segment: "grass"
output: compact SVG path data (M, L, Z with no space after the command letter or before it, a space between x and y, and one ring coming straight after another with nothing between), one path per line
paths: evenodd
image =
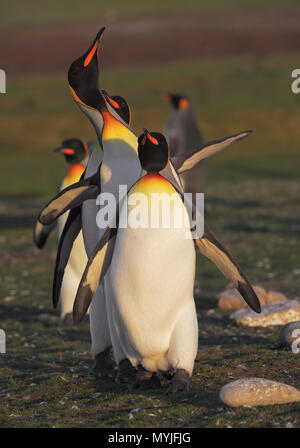
M195 293L199 323L199 349L194 371L191 391L174 397L166 396L161 389L130 391L112 381L97 381L91 373L90 340L88 327L66 328L61 326L57 312L52 310L50 295L56 244L56 237L52 236L46 249L41 252L32 247L32 225L39 208L44 201L40 198L16 198L3 201L1 208L1 242L6 249L2 252L0 295L1 326L7 333L7 355L0 355L0 427L208 427L284 427L291 424L300 428L299 403L249 409L245 408L231 409L222 405L217 396L221 387L228 382L247 376L257 376L284 382L300 388L300 359L290 351L276 349L279 327L272 327L259 329L239 328L229 319L229 312L216 308L216 294L228 283L211 263L202 257L198 257ZM300 297L299 282L300 258L295 248L298 243L299 223L296 217L299 213L298 182L261 180L240 183L238 190L234 184L221 183L208 187L207 220L241 264L251 281L282 292L292 299Z
M32 246L32 226L41 207L56 191L65 171L64 162L51 151L63 139L73 136L89 139L94 138L94 132L88 121L74 104L68 91L65 77L21 79L8 78L7 95L0 95L0 137L2 164L0 180L1 277L0 290L0 327L7 332L7 355L0 355L0 427L244 427L300 427L299 403L268 407L231 409L222 405L218 396L221 387L230 381L247 376L257 376L284 382L300 388L300 357L289 351L276 348L279 328L243 329L236 327L227 312L218 309L216 296L228 283L208 260L198 256L195 294L199 323L199 348L190 392L168 397L159 389L130 391L112 381L97 381L91 373L90 338L88 327L64 328L51 305L51 286L57 242L53 234L45 250L39 251ZM300 269L299 244L299 152L300 130L299 96L292 94L290 74L299 60L299 54L288 54L261 60L246 58L202 62L194 61L157 66L132 67L128 69L104 71L100 82L109 92L123 94L132 107L134 129L138 135L144 125L151 130L162 131L170 109L151 89L158 89L186 93L191 99L206 141L250 128L255 131L250 137L207 161L206 206L208 223L237 259L252 283L282 292L290 299L300 299L299 276ZM59 2L43 2L43 10L36 2L29 0L21 13L18 9L21 2L7 2L2 6L0 23L9 24L13 22L42 25L67 20L89 19L100 3L86 2L74 9L65 1L59 10L53 7ZM120 15L129 13L163 12L170 2L160 2L159 11L150 3L129 3L114 2L114 6ZM191 2L184 3L185 9L223 13L221 2ZM242 9L270 5L269 0L261 2L246 0ZM229 12L237 6L237 1L225 2ZM180 12L183 7L177 3L174 10Z
M1 6L1 13L0 24L5 25L16 24L37 27L45 27L60 23L79 22L93 20L96 18L109 21L119 17L132 17L142 15L162 15L175 14L197 12L201 13L222 14L231 14L237 12L247 12L266 8L282 6L281 0L245 0L241 2L237 0L228 0L225 2L221 0L207 1L187 0L183 3L178 1L170 0L161 1L155 0L151 2L142 2L135 0L131 0L127 2L120 0L115 0L109 3L100 0L88 0L84 2L77 0L46 0L42 2L38 0L27 0L25 9L22 0L15 0L12 2L8 0L3 0ZM297 0L286 0L284 7L297 5Z
M291 73L299 56L294 54L259 61L247 58L218 61L174 63L170 65L137 67L112 71L103 71L101 83L109 92L122 94L131 105L135 132L139 135L143 127L163 132L164 124L170 111L168 105L162 102L158 94L154 93L152 89L164 89L189 95L193 102L200 126L206 140L224 136L246 129L253 129L254 133L247 139L211 159L208 164L208 182L239 182L254 179L297 179L300 130L298 125L300 117L299 106L299 97L290 91ZM1 95L0 128L0 140L5 166L0 179L0 192L1 196L28 195L52 195L61 181L65 169L60 157L51 152L63 139L73 136L88 139L94 138L94 131L89 122L73 102L64 77L54 78L8 79L7 94Z

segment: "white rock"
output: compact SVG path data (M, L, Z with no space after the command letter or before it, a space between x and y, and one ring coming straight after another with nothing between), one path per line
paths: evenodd
M300 320L300 302L296 300L287 300L287 301L266 305L262 307L262 312L258 314L251 310L247 309L243 309L236 311L229 316L236 321L237 325L251 327L264 327L282 325L293 321Z
M287 403L300 401L300 391L294 387L281 383L261 378L243 378L230 383L224 386L223 387L220 392L220 398L222 402L228 406L234 407L243 406L262 406Z
M296 322L291 322L285 325L280 329L279 338L280 344L283 346L291 347L294 341L300 337L300 321L294 321Z
M218 295L218 307L222 309L239 309L244 308L248 306L245 301L237 290L232 288L227 288ZM286 297L281 293L274 291L266 291L262 286L256 285L253 288L257 295L262 306L263 305L284 301L286 300Z

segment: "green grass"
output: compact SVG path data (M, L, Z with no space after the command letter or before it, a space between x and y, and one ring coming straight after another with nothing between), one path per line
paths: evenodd
M19 24L28 25L36 27L42 27L58 23L80 22L92 20L109 21L118 17L131 17L148 14L155 15L195 12L217 14L231 14L237 12L246 12L273 7L282 6L282 1L278 0L244 0L241 2L238 0L215 0L211 1L205 0L200 1L196 0L187 0L183 2L171 0L144 2L133 0L126 2L119 0L115 0L109 3L102 0L88 0L83 2L79 0L45 0L42 2L38 0L27 0L26 5L20 0L8 1L10 0L2 0L0 23L4 25ZM284 6L285 8L299 4L296 0L286 0Z
M57 238L52 236L45 250L39 251L33 248L31 228L40 207L47 198L16 198L3 201L0 209L1 219L1 243L5 248L2 254L1 265L0 304L1 326L7 333L7 355L0 355L0 427L186 427L284 427L290 424L300 428L299 403L249 409L245 408L231 409L223 406L218 397L221 387L228 382L247 376L255 376L281 381L300 388L300 357L290 351L276 349L279 328L238 328L229 318L230 313L216 309L216 295L228 283L208 260L198 256L195 294L199 323L199 347L190 392L171 397L164 395L165 385L163 389L129 391L112 380L104 381L96 380L91 373L90 338L88 327L62 328L57 312L51 309L51 283ZM296 249L299 239L299 186L297 181L260 180L240 183L238 189L231 183L221 183L209 186L207 196L207 220L238 260L251 281L282 292L292 299L300 297L299 279L300 259ZM134 409L140 409L130 418L130 412Z
M131 105L134 131L139 135L144 126L153 130L162 131L170 109L152 89L164 89L189 95L193 102L200 126L206 140L224 136L246 129L253 129L254 133L244 141L228 149L208 162L208 182L228 181L236 183L253 179L298 179L300 127L299 97L291 92L291 71L297 64L300 55L294 54L258 62L248 58L200 62L177 62L169 65L138 67L101 72L101 83L109 92L123 95ZM89 122L73 102L64 77L8 80L7 95L1 95L0 128L0 141L4 166L0 180L0 192L1 196L26 195L52 195L61 181L65 169L61 157L51 152L63 139L74 136L86 139L94 138L94 131Z
M44 251L35 250L32 241L32 226L41 207L57 190L65 170L63 160L51 150L67 137L94 138L94 132L89 122L74 104L68 91L65 77L22 79L8 78L7 95L1 95L0 126L1 160L0 193L1 197L0 212L1 246L0 325L7 333L7 355L0 355L0 427L136 427L140 426L237 427L284 427L289 424L300 427L299 404L264 407L253 409L229 409L222 405L217 396L221 387L230 381L247 376L258 376L284 382L300 388L300 358L289 351L276 349L279 328L253 329L239 329L229 318L229 313L216 308L216 295L228 283L208 260L198 256L195 295L199 320L199 348L190 392L173 397L164 396L164 389L130 391L112 381L98 381L91 375L90 340L88 327L67 328L61 327L58 313L51 307L51 287L57 241L53 234ZM192 100L204 137L208 140L251 128L254 132L250 137L207 161L206 204L207 222L238 260L252 283L283 292L291 299L300 299L299 274L300 267L299 246L299 153L300 127L299 96L291 94L291 70L298 66L299 54L288 54L261 60L241 58L231 60L178 62L172 64L103 71L100 84L110 92L122 94L132 106L134 129L138 135L144 125L151 130L162 131L170 109L151 89L164 89L188 94ZM18 2L8 2L1 16L2 23L33 21L31 15L35 2L27 1L27 11L16 14ZM36 9L41 24L65 20L68 11L53 12L48 3L43 3L44 9ZM221 2L193 2L194 7L212 10ZM247 7L270 4L266 1L242 2ZM80 6L80 17L89 19L89 8ZM70 17L77 20L79 9L71 8ZM137 412L129 419L130 410L139 408ZM230 10L237 2L225 2Z

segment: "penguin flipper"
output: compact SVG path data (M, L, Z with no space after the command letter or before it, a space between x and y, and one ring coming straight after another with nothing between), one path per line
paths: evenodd
M191 153L175 157L172 158L172 161L179 175L189 170L195 166L200 161L209 157L231 145L231 144L248 136L253 131L248 130L223 138L214 140L203 144L200 148L196 150Z
M54 221L52 224L48 225L44 225L37 221L35 226L33 230L33 240L37 248L42 249L44 246L49 236L53 230L56 226L56 224Z
M259 313L261 312L261 308L259 300L256 294L248 280L238 265L227 250L209 229L205 224L205 230L202 238L196 238L195 242L201 254L210 259L218 268L234 285L240 293L246 302L255 312Z
M73 309L73 320L75 324L79 324L84 317L101 280L106 272L111 260L112 252L106 257L108 247L110 240L117 234L117 229L108 227L100 241L98 242L89 259L79 285L75 299Z
M70 210L70 211L62 232L59 242L58 247L55 266L53 282L52 293L53 306L56 308L59 300L63 278L66 266L68 262L71 251L74 243L77 237L81 230L81 206L79 206Z
M38 219L43 225L48 225L55 221L60 216L67 211L80 205L86 200L92 199L96 199L100 192L100 182L99 169L97 173L87 179L83 179L62 190L43 208L38 217Z

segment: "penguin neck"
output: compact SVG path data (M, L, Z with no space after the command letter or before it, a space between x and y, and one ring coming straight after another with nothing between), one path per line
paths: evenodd
M81 163L76 163L68 166L68 170L64 180L64 183L65 187L74 183L78 182L82 174L85 170L85 165L84 165Z
M102 115L104 122L102 134L102 142L104 146L106 142L113 140L121 140L126 142L134 151L137 155L137 138L130 129L123 124L119 121L107 110L102 112Z

